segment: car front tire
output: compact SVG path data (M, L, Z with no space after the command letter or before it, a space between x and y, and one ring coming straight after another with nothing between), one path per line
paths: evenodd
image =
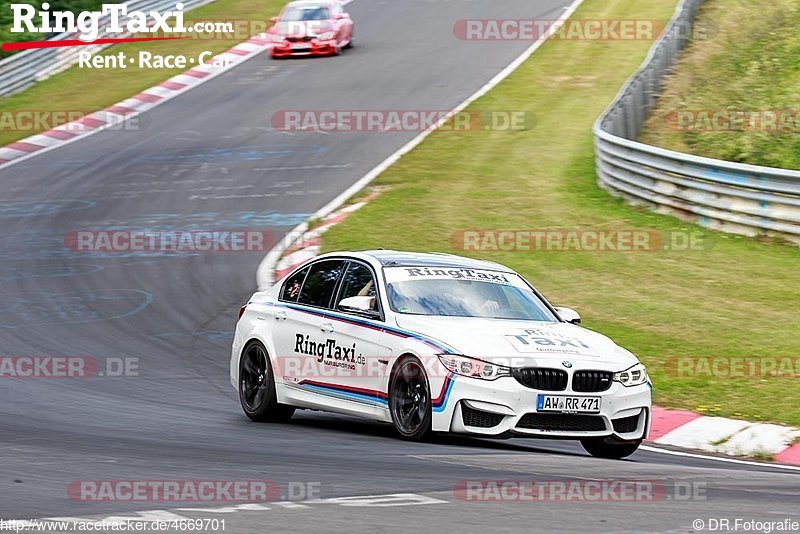
M639 440L633 442L617 443L605 441L607 438L586 438L581 440L581 444L586 451L594 457L610 459L622 459L634 454L643 441Z
M263 344L257 341L251 341L242 352L239 367L239 396L241 405L244 412L251 420L259 422L287 422L295 411L294 407L281 404L277 402L273 370L270 359Z
M412 441L421 441L430 435L432 418L430 389L425 371L420 361L413 357L406 357L399 362L393 372L390 380L388 401L392 420L397 431L401 438Z

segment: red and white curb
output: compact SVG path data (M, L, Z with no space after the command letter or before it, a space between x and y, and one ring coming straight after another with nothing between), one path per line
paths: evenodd
M33 156L84 138L97 132L119 126L124 122L214 78L249 59L271 48L271 42L264 32L234 46L230 49L215 56L206 63L198 65L134 96L118 103L104 110L97 111L80 119L29 137L0 148L0 168L17 163Z
M708 416L688 411L670 410L654 407L651 432L649 438L654 443L735 456L769 456L779 463L800 465L800 429L773 424L748 422L740 420Z

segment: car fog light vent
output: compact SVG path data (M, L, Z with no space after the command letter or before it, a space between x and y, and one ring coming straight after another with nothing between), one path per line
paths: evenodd
M462 403L462 420L465 426L485 428L490 428L499 425L504 417L502 414L497 414L474 409Z
M638 425L639 418L639 414L631 416L612 420L614 431L621 434L633 432L637 429Z

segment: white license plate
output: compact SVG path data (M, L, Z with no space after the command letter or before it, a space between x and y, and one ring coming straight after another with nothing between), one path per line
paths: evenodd
M579 413L600 413L600 397L567 396L557 395L549 395L539 394L537 400L537 412L556 412Z
M292 45L291 48L293 52L307 52L311 50L311 47L308 45Z

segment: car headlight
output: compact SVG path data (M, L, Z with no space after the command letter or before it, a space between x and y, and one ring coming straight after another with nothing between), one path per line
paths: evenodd
M511 372L510 368L464 356L448 355L438 355L439 359L444 366L450 371L459 375L485 380L494 380L502 376L511 376Z
M323 32L316 36L320 40L331 40L335 38L335 32L333 31L329 31L327 32Z
M642 363L638 363L633 366L623 371L613 374L613 380L619 382L626 387L641 385L647 382L648 378L647 372L645 367Z

